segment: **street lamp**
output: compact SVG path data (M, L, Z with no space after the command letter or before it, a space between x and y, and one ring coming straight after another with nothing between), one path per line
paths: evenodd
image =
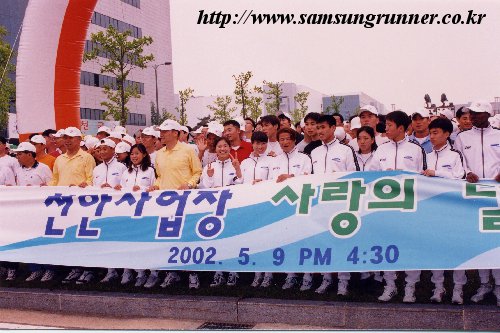
M159 110L158 93L158 80L157 71L158 67L165 65L170 65L173 63L169 62L164 62L166 63L156 64L155 64L152 66L155 72L155 76L156 92L156 110L158 113L159 116Z

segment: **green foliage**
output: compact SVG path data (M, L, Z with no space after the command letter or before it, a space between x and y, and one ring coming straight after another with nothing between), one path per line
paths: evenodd
M227 96L221 97L220 96L215 99L214 105L207 105L207 108L213 112L213 118L221 123L222 123L233 118L233 114L237 107L229 107L232 100L231 96Z
M207 116L199 118L197 118L199 122L196 125L193 129L194 130L196 130L201 127L207 126L211 121L216 120L210 115Z
M300 92L295 95L294 98L295 102L301 107L295 109L292 114L293 119L293 123L295 123L300 122L302 118L304 118L307 113L308 107L306 104L309 96L310 92Z
M268 115L276 115L279 113L282 94L283 92L281 88L283 81L279 82L271 82L263 81L263 84L268 86L268 90L264 91L270 101L265 103L266 110Z
M0 131L7 129L8 123L10 101L14 98L15 94L15 85L10 79L8 75L15 72L15 65L9 62L9 58L11 55L12 50L11 47L4 39L7 33L6 29L0 25ZM2 76L4 73L5 70L5 75Z
M84 54L83 61L87 61L96 60L101 67L100 74L109 74L116 78L116 86L107 85L103 88L108 100L100 103L108 109L104 113L105 119L113 118L115 120L119 121L122 126L126 124L128 116L129 110L126 105L133 98L141 98L137 86L125 84L132 69L137 68L143 69L147 68L147 64L154 60L153 54L144 55L144 48L152 44L153 40L150 36L144 36L140 38L131 38L131 31L120 32L110 25L107 30L91 34L91 40L94 44L93 50ZM106 58L101 56L107 54Z
M187 103L189 99L193 97L194 89L193 89L189 87L187 88L179 91L180 107L176 107L175 109L179 114L179 123L184 126L187 125L186 102Z
M165 121L165 120L170 119L177 121L176 117L172 114L167 111L166 108L162 108L162 113L160 114L157 110L155 104L156 103L150 102L151 106L151 124L154 125L159 125Z
M330 105L326 107L326 114L340 113L340 108L344 101L344 97L343 96L337 97L334 95L333 95L329 98L331 98Z
M262 106L262 100L263 100L261 96L257 96L251 95L248 101L248 117L252 119L257 122L258 118L262 115L262 109L261 104Z
M242 105L241 114L243 118L248 118L248 108L251 96L251 94L248 88L249 82L253 75L251 71L246 71L248 72L243 72L238 75L239 76L233 75L233 77L235 80L235 88L234 92L235 96L235 104Z

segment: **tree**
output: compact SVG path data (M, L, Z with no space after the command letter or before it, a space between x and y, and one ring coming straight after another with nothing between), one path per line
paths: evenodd
M6 29L0 25L0 131L6 130L8 125L9 111L10 104L15 95L15 85L8 76L15 71L15 65L9 62L13 55L11 47L4 39L7 33Z
M215 119L210 115L207 116L199 118L197 118L199 122L197 124L193 129L196 130L201 127L207 126L208 124L209 123Z
M177 120L175 116L167 111L166 108L162 108L162 112L161 114L156 110L156 106L154 102L150 102L151 106L151 124L154 125L159 125L163 123L164 121L168 119Z
M262 115L262 109L261 105L262 101L262 97L260 96L255 96L251 95L248 101L248 117L252 119L257 122L258 118Z
M272 82L263 81L263 84L268 86L268 90L264 91L266 95L268 95L271 102L265 102L265 106L266 108L267 114L271 115L275 115L279 114L282 95L283 92L281 88L283 81L274 83Z
M104 85L104 91L108 100L100 103L108 109L104 113L105 120L111 117L115 120L119 121L122 126L126 124L129 112L127 104L131 98L140 98L139 89L137 85L126 80L132 69L136 68L145 69L148 63L154 60L153 54L144 55L144 47L149 46L154 40L148 36L144 36L140 38L130 38L131 34L130 29L122 33L110 25L107 30L91 34L91 41L94 47L91 51L84 54L83 61L97 60L101 68L100 70L101 74L111 74L116 81L109 84Z
M337 97L335 95L331 95L333 96L330 96L330 105L326 107L326 114L331 114L336 113L340 114L340 108L344 101L344 97L343 96Z
M310 92L300 92L295 95L294 98L295 102L301 107L295 109L292 114L293 122L294 123L300 122L305 116L307 114L308 106L306 105Z
M235 88L234 92L235 96L235 103L242 106L241 113L242 118L248 118L248 111L249 99L251 98L250 93L248 89L249 81L253 75L251 71L249 71L240 73L238 76L232 75L235 80Z
M238 108L234 107L229 107L232 100L231 96L227 96L221 97L220 96L215 99L214 105L207 105L207 108L211 110L214 114L213 113L213 118L218 121L222 123L233 118L232 113Z
M179 91L180 107L175 108L179 115L179 123L184 126L187 125L187 121L186 106L187 102L193 97L194 89L193 89L189 87L187 88Z

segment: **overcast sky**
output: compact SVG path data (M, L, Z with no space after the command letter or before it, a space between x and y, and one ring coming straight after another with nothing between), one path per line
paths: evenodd
M481 98L492 100L500 94L500 1L417 0L355 1L321 0L209 0L171 0L171 17L174 81L176 91L191 86L197 95L231 94L234 89L232 75L249 70L253 72L253 84L260 84L263 80L292 82L309 87L325 94L362 91L384 103L389 110L394 102L398 108L413 109L424 104L423 95L429 93L433 101L438 103L442 92L446 93L449 100L458 104ZM197 25L198 16L201 9L208 13L214 10L234 14L253 9L254 13L381 13L412 13L461 14L465 20L469 10L487 15L479 25L380 25L370 29L357 25L252 25L230 25L221 30L217 25Z

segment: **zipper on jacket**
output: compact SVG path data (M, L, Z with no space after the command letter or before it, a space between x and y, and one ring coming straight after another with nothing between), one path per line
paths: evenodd
M482 156L482 164L483 174L483 178L485 178L485 174L484 161L484 155L483 138L483 133L484 129L482 127L481 132L481 140Z

